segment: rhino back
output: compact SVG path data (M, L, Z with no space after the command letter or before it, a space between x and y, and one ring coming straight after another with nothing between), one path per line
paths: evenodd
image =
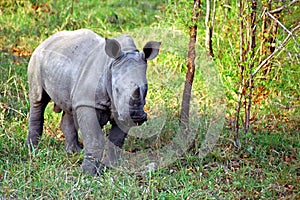
M30 62L28 72L29 82L34 82L30 84L33 87L42 87L56 104L62 109L66 111L72 111L72 92L76 86L81 73L87 69L86 62L92 53L94 53L95 49L104 49L105 40L92 31L85 29L75 31L63 31L55 34L43 42L34 52ZM33 83L39 79L41 80L40 84L35 84ZM39 93L40 89L36 89L31 90ZM30 96L37 96L40 94L34 94Z

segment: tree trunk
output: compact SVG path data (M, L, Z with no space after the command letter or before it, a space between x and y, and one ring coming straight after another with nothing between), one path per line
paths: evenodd
M193 81L195 69L195 63L194 63L196 55L195 48L196 41L197 37L197 27L196 23L199 16L200 2L200 0L194 0L193 8L193 12L192 19L191 19L193 26L192 24L189 28L190 32L190 39L188 49L188 60L186 76L182 100L180 123L181 128L185 130L188 128L189 120L190 101Z

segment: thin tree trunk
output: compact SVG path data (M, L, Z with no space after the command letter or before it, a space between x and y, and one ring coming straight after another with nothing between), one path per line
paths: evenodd
M240 20L240 63L239 61L240 69L240 84L238 92L238 99L235 117L234 124L234 136L235 144L238 148L240 147L239 134L239 119L241 107L241 105L244 89L244 82L243 84L244 77L243 79L244 73L244 64L245 60L244 39L244 32L243 11L243 0L241 0L239 1L240 13L239 12Z
M250 125L250 113L251 109L252 99L253 81L254 82L252 74L253 69L254 65L256 42L256 18L257 2L256 0L252 0L252 2L251 9L252 7L251 15L251 19L250 17L251 22L250 39L250 60L249 67L250 73L249 84L247 84L249 89L248 102L247 108L246 110L245 129L245 134L248 134Z
M181 114L180 121L180 125L184 130L188 128L189 120L190 101L193 81L195 69L195 63L194 63L196 55L195 48L196 41L197 37L197 27L196 23L199 16L200 4L200 0L194 0L193 8L193 12L192 19L191 19L193 26L192 24L189 28L190 32L190 38L188 50L188 60L186 76L185 84L183 94L182 101Z
M274 50L272 46L272 43L275 41L276 37L273 33L273 29L274 23L267 15L264 15L264 16L266 20L265 22L266 26L265 25L266 31L266 35L265 42L267 43L269 47L266 47L265 51L265 55L270 55ZM270 72L272 68L272 64L270 63L268 63L263 70L263 74L266 75ZM275 4L271 1L273 0L268 0L267 8L267 12L269 12L272 8L272 4ZM263 36L264 38L264 35Z
M244 65L243 65L245 61L245 52L244 48L245 44L244 37L244 21L243 12L244 14L243 9L244 9L243 0L240 0L239 5L240 3L240 9L239 13L240 21L240 73L243 73L244 69Z
M260 48L259 46L260 53L259 60L258 64L259 63L261 62L263 58L266 53L266 51L265 46L264 46L267 39L266 35L267 31L267 27L268 21L269 20L265 13L267 11L267 7L266 9L265 7L262 15L262 20L261 35L262 39L260 41Z
M206 50L208 56L212 57L214 56L213 52L212 43L213 25L213 23L211 17L211 0L206 0L206 16L205 20L206 30L206 38L205 42Z

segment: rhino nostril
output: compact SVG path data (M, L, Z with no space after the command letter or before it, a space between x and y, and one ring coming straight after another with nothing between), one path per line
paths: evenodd
M121 121L125 121L125 119L124 115L120 114L119 113L118 120Z
M135 89L132 95L132 97L136 99L140 98L140 88L139 87Z
M145 105L145 101L147 90L147 85L143 86L137 86L133 92L132 93L129 100L129 106L131 106L135 107L136 110L137 108L138 107L143 106Z

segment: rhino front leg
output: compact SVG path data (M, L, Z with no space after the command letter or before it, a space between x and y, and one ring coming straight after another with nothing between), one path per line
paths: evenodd
M84 172L84 173L88 173L92 175L99 174L101 173L100 164L101 159L102 159L104 147L105 143L103 133L99 124L96 111L94 108L86 107L80 107L76 109L76 114L78 121L79 128L82 134L83 141L84 147L84 160L81 166Z
M103 160L102 164L109 168L118 167L116 166L120 165L121 160L121 156L120 156L125 139L127 135L127 133L122 130L114 123L112 123L112 128L109 134L108 138L106 155L104 159Z
M65 112L63 112L61 121L60 126L62 131L64 135L66 140L65 143L65 148L66 152L70 154L78 152L80 152L82 148L78 141L78 134L77 129L76 129L74 120L73 115Z
M26 144L29 148L32 151L37 145L39 140L42 135L44 119L44 112L46 107L50 100L49 96L43 91L42 97L41 101L33 102L35 101L31 100L30 105L29 121L28 130L28 135L27 139Z

